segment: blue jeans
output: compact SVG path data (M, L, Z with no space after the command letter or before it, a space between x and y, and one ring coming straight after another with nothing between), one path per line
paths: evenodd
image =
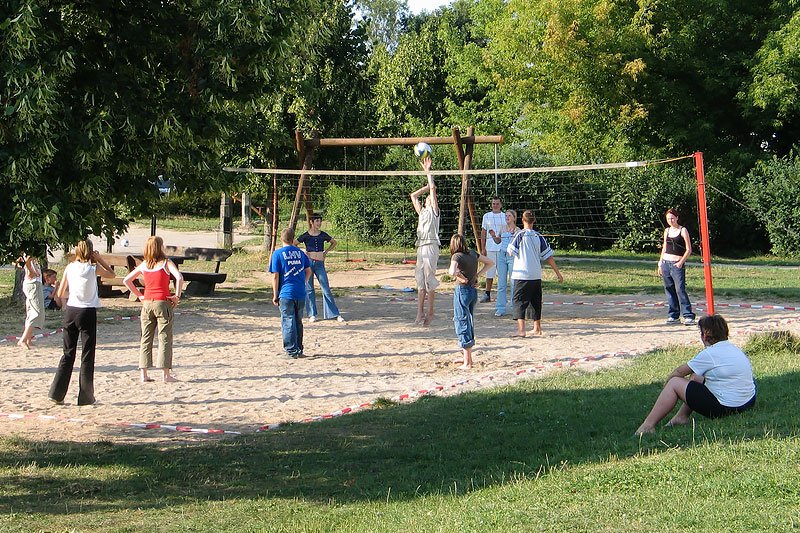
M669 261L662 261L662 275L668 306L668 315L670 318L677 319L682 316L686 319L694 319L695 315L692 310L691 304L685 288L685 267L679 268L675 267L675 262Z
M513 265L513 256L509 255L503 250L498 254L497 269L497 285L496 312L501 315L505 314L508 301L507 289L509 285L508 281ZM511 291L513 295L513 279Z
M312 260L312 275L308 280L306 284L306 299L305 308L307 317L317 316L317 308L315 299L314 284L314 277L318 278L323 297L324 304L323 315L324 319L334 318L340 315L338 308L334 300L330 287L324 261Z
M303 333L302 316L304 301L282 298L278 301L281 314L281 324L284 350L290 355L295 356L303 354Z
M470 348L475 345L474 330L474 310L477 300L477 291L474 287L457 285L455 289L453 302L454 314L454 326L459 342L460 348Z

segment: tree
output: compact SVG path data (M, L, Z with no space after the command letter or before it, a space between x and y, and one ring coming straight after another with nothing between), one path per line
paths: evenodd
M762 148L784 156L800 138L800 11L789 12L789 6L797 10L798 2L779 3L775 7L775 20L784 22L779 28L769 34L756 54L751 71L752 80L739 97L750 106L749 112L755 120L760 120L763 124Z
M123 4L111 1L46 3L33 0L9 0L0 6L0 69L5 73L0 83L0 186L9 193L0 197L0 260L7 260L23 250L41 250L43 246L76 241L90 233L112 235L126 227L131 212L147 211L156 191L151 182L157 174L167 174L178 186L215 187L230 178L220 172L232 141L243 142L232 130L242 115L272 114L275 100L265 97L288 86L296 50L302 50L308 40L305 27L322 3L311 0L265 0L220 2L205 0L184 2L151 0Z
M396 47L399 37L403 33L405 24L409 16L409 10L406 0L358 0L358 8L364 20L369 42L373 49L385 48L391 51Z
M478 2L474 0L460 0L431 14L424 14L409 19L407 32L402 35L394 52L379 49L373 57L372 70L375 76L374 90L378 128L386 134L400 135L449 134L453 126L463 127L477 125L482 133L505 131L508 125L492 102L493 76L485 61L484 52L489 40L486 28L504 7L501 0Z

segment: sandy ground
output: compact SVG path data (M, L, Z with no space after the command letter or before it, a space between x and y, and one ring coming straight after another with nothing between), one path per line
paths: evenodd
M679 344L700 347L696 326L664 325L665 311L660 301L651 297L585 297L545 294L543 338L511 339L515 324L509 317L494 317L494 304L477 304L475 369L459 370L455 361L459 355L452 324L452 287L443 284L437 302L437 316L430 327L415 326L416 294L398 290L413 283L413 266L364 264L359 269L330 273L331 285L343 290L337 301L347 324L329 320L305 325L305 359L291 360L282 354L279 313L265 294L254 299L216 297L193 301L175 320L174 370L179 383L139 383L137 370L140 329L137 316L132 320L100 321L95 379L96 405L77 407L77 368L64 406L51 405L46 396L60 355L61 335L38 339L30 351L21 350L11 342L0 343L0 435L16 434L35 439L131 442L177 442L226 438L222 436L137 428L130 424L158 424L251 433L265 425L324 415L372 401L439 387L436 394L455 394L478 388L500 385L535 376L575 359L577 368L589 370L621 362L649 349ZM800 335L799 313L785 310L732 308L718 301L718 311L728 318L735 342L742 343L753 330L788 329ZM105 305L129 316L138 313L125 299L105 299ZM760 302L766 304L794 305L788 302ZM521 372L541 366L535 373Z

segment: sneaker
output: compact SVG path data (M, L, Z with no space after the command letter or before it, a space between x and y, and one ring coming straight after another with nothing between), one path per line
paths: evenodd
M672 325L673 324L679 324L680 322L680 320L678 318L674 318L670 317L666 319L665 323L668 324Z
M490 295L488 292L484 292L483 296L480 298L479 303L485 303L490 302Z
M346 320L340 315L336 317L336 320L341 323L346 323Z
M505 316L505 314L504 312L496 311L494 315L496 317L500 317Z
M62 400L57 400L53 398L48 397L49 401L56 405L64 405L64 401Z
M691 326L696 325L697 321L693 318L687 318L683 320L683 325L687 326Z
M309 322L312 323L316 322L317 320L316 316L312 316L310 317L309 318Z

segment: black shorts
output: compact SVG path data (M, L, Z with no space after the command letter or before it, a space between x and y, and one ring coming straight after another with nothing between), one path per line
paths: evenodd
M513 293L512 297L513 305L513 318L517 320L526 318L536 320L541 320L542 302L542 282L540 278L539 280L514 280L513 285Z
M717 418L745 411L749 409L755 405L756 395L743 405L738 407L731 407L723 406L704 384L690 380L687 386L686 393L686 404L694 411L709 418Z

